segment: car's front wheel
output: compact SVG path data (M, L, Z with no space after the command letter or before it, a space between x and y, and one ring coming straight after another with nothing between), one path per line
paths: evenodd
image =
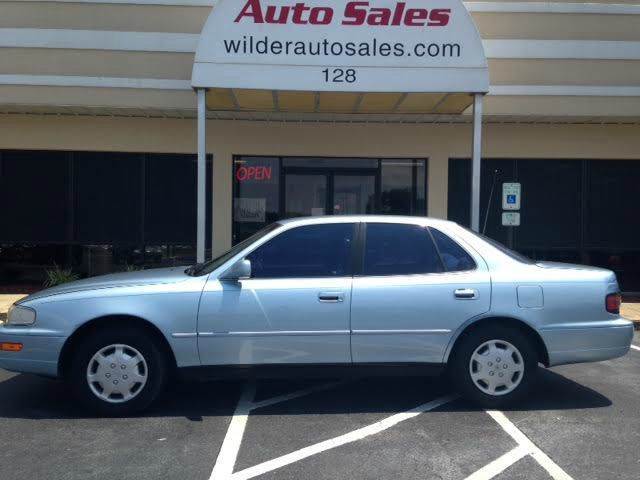
M461 338L453 354L450 369L453 381L461 393L466 397L486 408L501 408L521 400L527 393L533 384L538 366L537 353L528 336L518 329L494 325L481 328Z
M103 328L84 338L72 356L67 380L77 398L88 408L106 415L128 415L145 409L160 393L164 384L167 370L166 359L161 349L150 336L134 328L103 329Z

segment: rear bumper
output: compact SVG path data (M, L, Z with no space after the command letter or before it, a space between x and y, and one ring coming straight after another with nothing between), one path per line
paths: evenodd
M0 351L0 368L14 372L31 373L53 377L58 377L58 358L66 337L45 335L36 330L32 331L24 328L0 326L0 342L22 343L23 347L20 352L12 352Z
M546 345L549 355L550 366L573 363L601 361L621 357L629 351L633 335L633 324L621 318L597 322L589 322L551 326L539 331Z

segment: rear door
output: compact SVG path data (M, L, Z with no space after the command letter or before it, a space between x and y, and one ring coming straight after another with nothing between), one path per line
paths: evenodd
M420 225L392 223L367 223L365 227L363 260L360 274L353 278L351 329L352 356L354 363L388 362L397 363L413 362L442 363L446 346L457 328L470 318L487 311L490 306L490 278L486 265L476 253L466 249L441 231Z

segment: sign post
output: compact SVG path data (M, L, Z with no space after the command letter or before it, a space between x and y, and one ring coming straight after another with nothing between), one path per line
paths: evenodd
M202 88L196 89L197 101L197 226L196 239L197 243L196 254L196 261L200 263L205 262L206 216L206 136L205 132L206 124L206 90Z

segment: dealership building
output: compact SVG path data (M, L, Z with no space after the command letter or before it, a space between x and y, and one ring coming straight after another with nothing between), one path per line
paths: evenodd
M275 220L304 215L377 214L423 215L449 219L473 227L535 259L592 264L615 270L625 292L640 292L640 225L636 196L640 183L640 4L619 0L611 3L426 0L74 0L0 1L0 286L41 284L44 269L58 263L86 276L148 266L180 265L213 257ZM503 184L520 184L518 226L503 225Z

